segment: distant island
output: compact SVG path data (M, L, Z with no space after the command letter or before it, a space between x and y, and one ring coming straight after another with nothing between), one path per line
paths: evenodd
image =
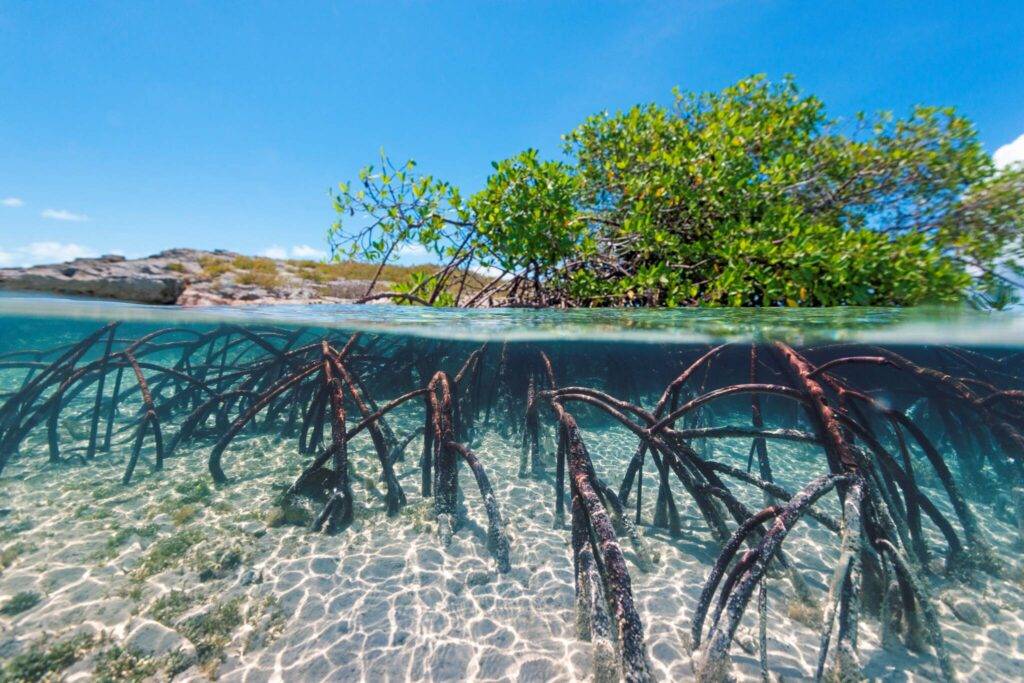
M388 301L386 294L394 282L404 280L421 271L433 272L434 266L387 266L379 274L377 265L349 261L329 263L307 260L290 260L248 256L225 250L210 251L176 247L144 258L129 259L119 255L106 255L95 258L80 258L66 263L0 269L0 290L38 292L60 295L73 295L149 304L189 306L277 304L348 303L363 300Z

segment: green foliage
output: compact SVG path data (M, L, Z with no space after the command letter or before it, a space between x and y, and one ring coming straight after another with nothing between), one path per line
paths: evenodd
M231 272L232 268L231 262L226 259L214 256L203 255L199 259L199 263L205 276L210 279L215 279L226 273Z
M430 305L442 307L455 306L455 297L451 292L445 291L439 275L420 272L413 272L404 280L395 284L392 288L392 292L409 295L407 298L398 298L398 303L418 303L422 301L424 296L428 296L432 291L437 293Z
M331 231L337 253L387 261L409 244L419 244L441 257L443 266L396 289L433 304L464 303L440 299L456 269L495 265L507 274L492 287L508 303L581 305L740 306L903 305L962 301L969 296L990 306L1003 306L1013 298L1013 278L1024 278L1024 167L997 170L979 142L972 123L949 108L917 107L903 120L885 112L843 123L828 117L821 100L801 94L792 79L773 84L758 75L716 93L677 93L672 108L654 104L590 117L565 137L565 161L541 161L533 149L496 164L483 189L464 202L455 187L428 176L415 176L411 163L399 170L382 157L381 170L365 169L356 192L343 183L334 205L344 220L361 214L362 226L346 229L340 220Z
M471 198L469 204L478 225L477 244L482 253L493 258L494 264L506 270L514 270L520 264L529 264L531 270L545 273L578 252L586 235L586 226L575 206L580 181L564 163L552 161L539 162L536 150L530 149L513 158L493 164L494 172L488 179L485 188Z
M53 675L71 666L92 649L95 643L93 637L86 635L82 635L50 645L45 640L34 643L28 651L10 658L0 670L0 683L33 683L43 680L48 680Z
M388 262L397 255L396 250L400 245L417 244L428 248L441 257L452 247L452 227L467 226L470 215L457 188L432 176L418 176L414 174L415 162L411 160L401 167L395 167L382 152L379 166L368 166L360 172L360 189L353 191L347 182L339 185L340 192L333 197L335 211L342 216L354 216L358 212L368 217L372 222L374 230L364 232L344 245L335 245L335 256L359 257L367 260ZM334 226L335 231L342 229L340 220Z
M264 257L252 257L239 255L235 257L231 263L234 268L241 270L267 273L271 274L276 273L277 269L276 262L272 259Z
M10 598L0 609L0 615L9 616L17 615L29 610L34 607L42 600L42 596L38 593L31 591L21 591Z
M282 282L281 278L275 273L269 273L258 271L247 271L237 274L236 281L240 284L257 286L266 289L274 289L281 286Z
M282 281L278 271L277 263L272 259L260 257L237 256L231 262L231 266L238 271L235 278L239 284L259 286L268 289L279 287Z

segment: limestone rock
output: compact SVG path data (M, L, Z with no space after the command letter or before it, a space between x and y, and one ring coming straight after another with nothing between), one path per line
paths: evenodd
M0 287L7 289L77 295L124 300L155 304L173 304L185 289L185 281L179 274L129 262L120 256L104 256L96 259L79 258L67 264L37 266L21 269L0 269Z
M261 304L349 303L364 296L370 284L366 279L330 279L332 274L310 269L309 263L277 259L259 259L260 270L253 270L254 260L233 252L222 250L209 251L179 248L166 250L144 258L130 259L117 255L107 255L96 258L80 258L67 263L0 269L0 289L119 300L147 304L193 306L225 306ZM390 287L390 282L378 281L377 291ZM268 261L274 265L267 269Z

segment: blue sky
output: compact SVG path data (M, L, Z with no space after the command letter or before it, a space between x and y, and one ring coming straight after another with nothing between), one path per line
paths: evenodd
M339 180L350 179L383 148L398 159L415 158L421 169L460 183L467 194L481 185L492 161L532 146L556 156L560 137L588 114L648 101L668 102L673 85L695 90L718 89L752 73L793 74L803 89L821 96L834 115L886 108L905 113L913 103L953 104L977 123L982 139L992 152L1024 135L1024 3L1018 2L578 2L244 3L240 2L0 2L0 265L57 260L72 255L112 252L141 255L178 245L259 253L274 247L306 256L324 247L324 235L333 218L327 193ZM1000 154L1024 156L1024 138Z

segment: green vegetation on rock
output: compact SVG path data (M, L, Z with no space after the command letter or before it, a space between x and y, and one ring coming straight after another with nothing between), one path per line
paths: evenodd
M1007 304L1024 276L1024 165L998 170L979 141L973 124L950 108L916 106L904 119L885 112L841 121L829 116L821 100L801 93L791 79L776 84L754 76L716 93L676 93L672 107L653 104L592 116L564 137L563 160L543 160L534 149L495 163L484 188L466 200L454 185L387 160L363 170L357 184L342 183L333 201L340 218L331 231L335 258L360 258L387 264L411 244L424 247L444 264L430 273L417 273L395 287L400 302L475 305L488 300L514 305L753 306L901 305L972 300L992 307ZM467 277L488 267L501 273L491 284L464 288Z

